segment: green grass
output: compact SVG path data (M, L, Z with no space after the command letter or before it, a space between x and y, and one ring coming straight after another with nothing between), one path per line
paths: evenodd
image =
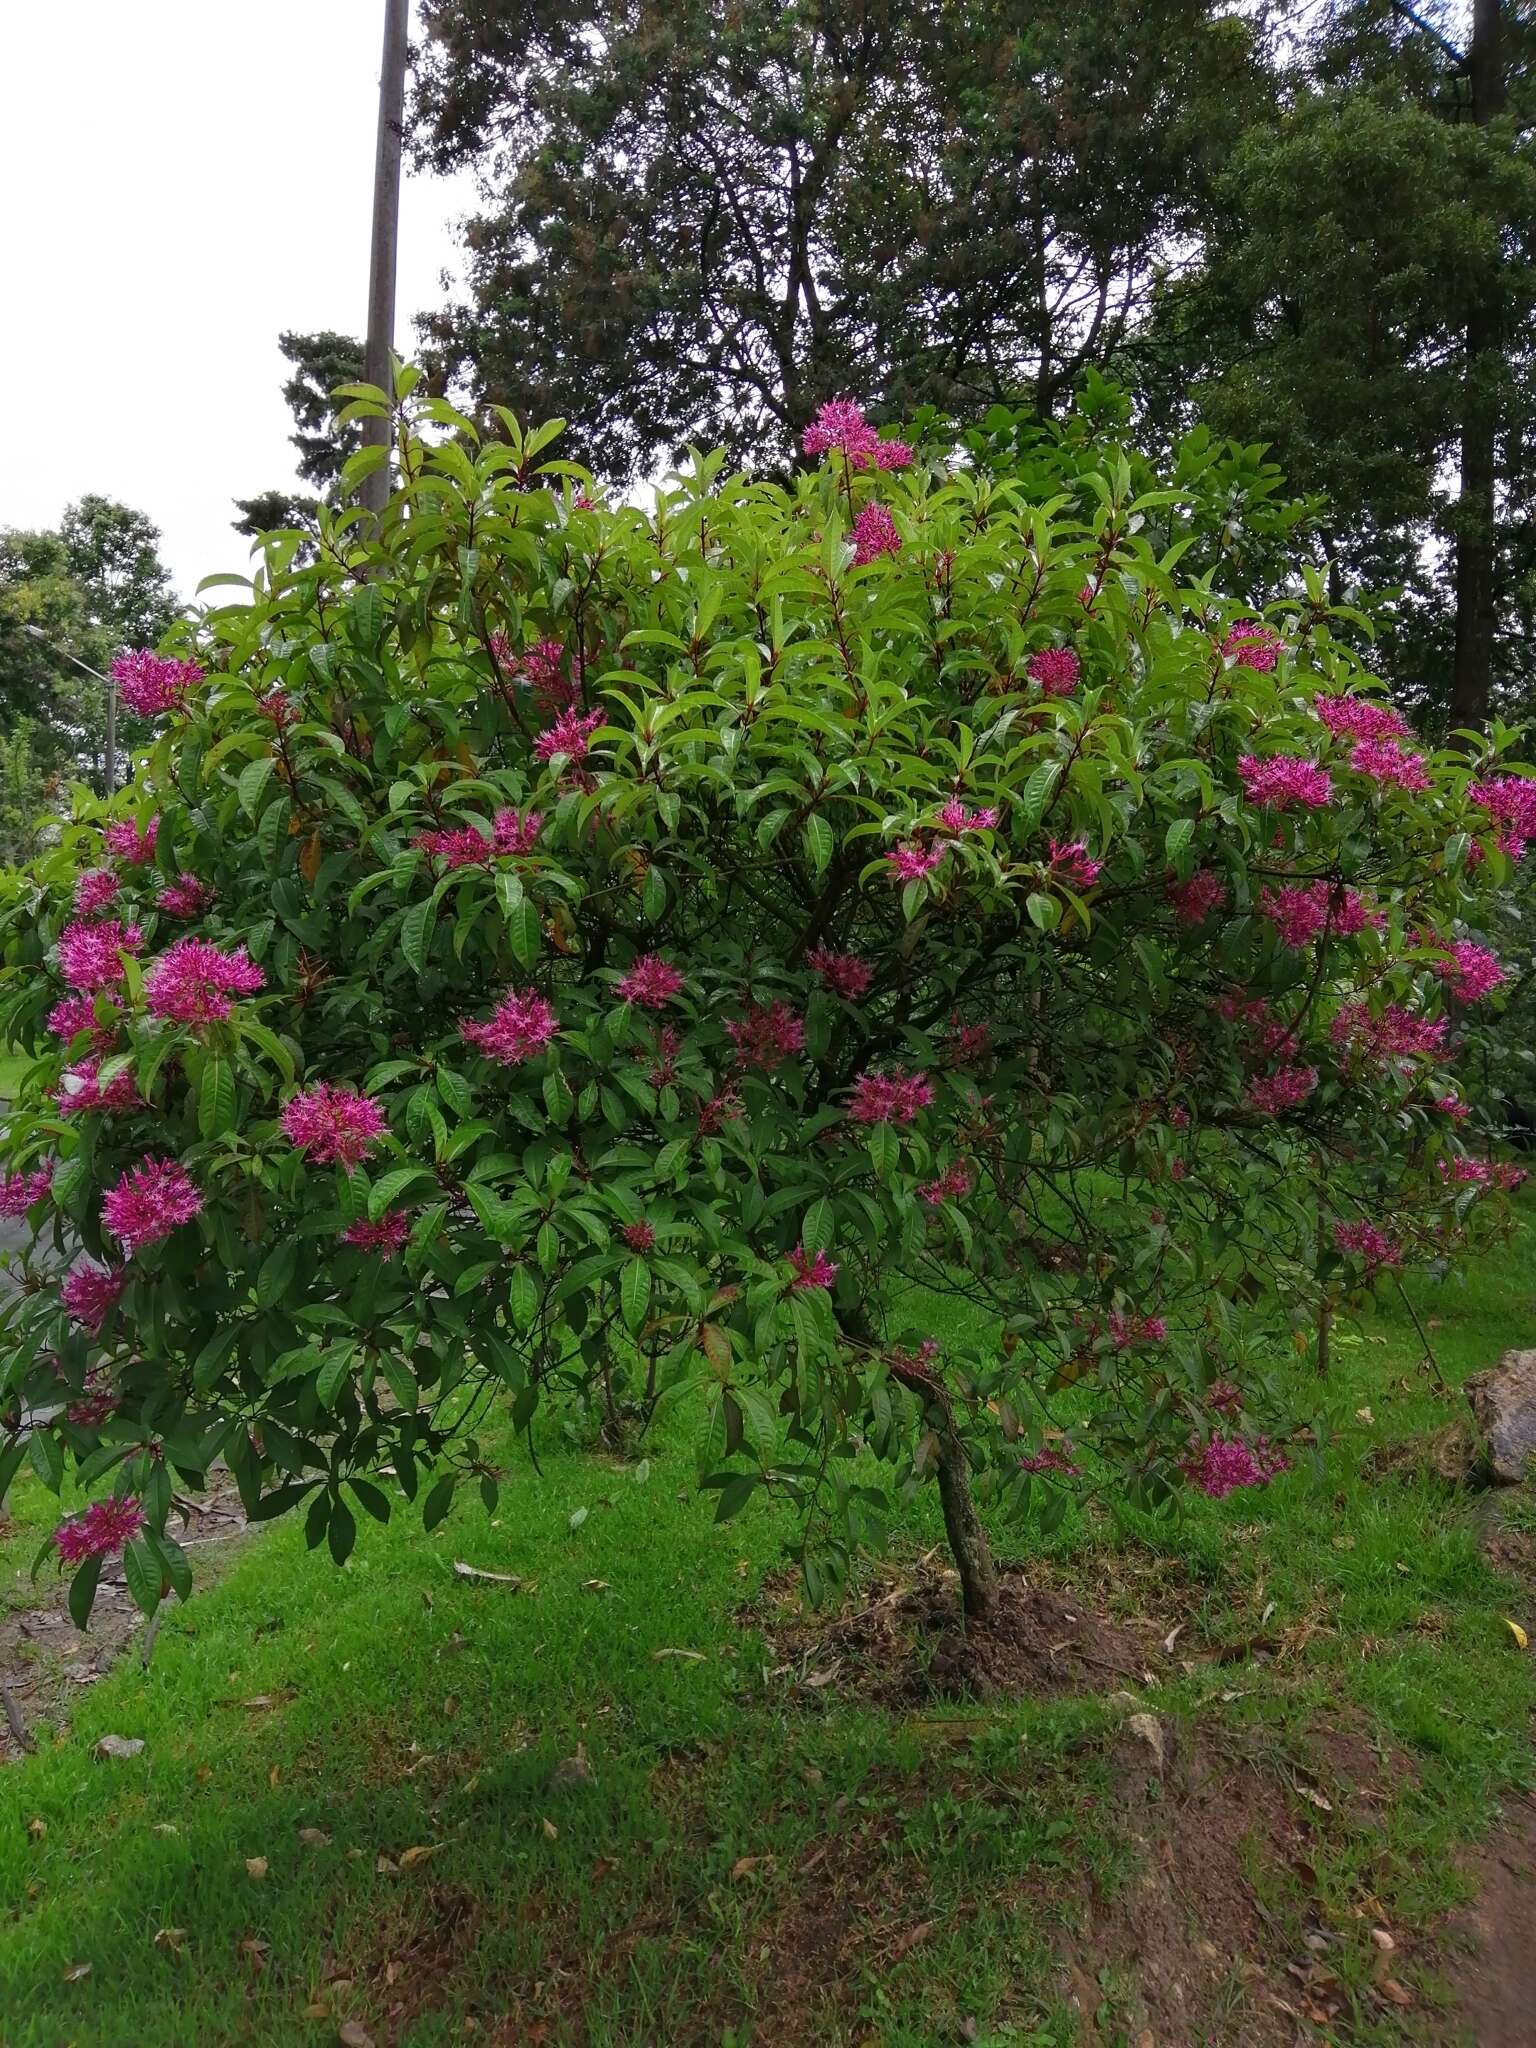
M133 1659L71 1700L72 1724L0 1777L0 2045L16 2048L332 2043L348 2018L408 2048L453 2041L707 2044L868 2042L904 2048L966 2038L1017 2048L1061 2048L1078 2038L1051 1947L1096 1884L1112 1894L1137 1865L1110 1793L1117 1707L1097 1695L901 1713L790 1685L747 1609L786 1532L767 1506L715 1527L681 1442L662 1437L641 1472L548 1445L542 1480L517 1461L493 1522L467 1501L429 1538L410 1513L385 1530L367 1523L342 1574L285 1525L253 1539L219 1585L167 1619L147 1677ZM1328 1468L1131 1532L1075 1515L1041 1567L1107 1589L1110 1603L1184 1624L1170 1679L1147 1699L1212 1748L1261 1759L1287 1785L1320 1728L1346 1725L1411 1760L1364 1825L1305 1804L1310 1882L1279 1866L1254 1871L1281 1962L1323 1924L1349 2001L1335 2038L1368 2045L1409 2040L1437 1996L1430 1953L1402 1942L1418 2014L1383 2013L1369 1998L1371 1917L1384 1910L1402 1938L1429 1927L1458 1896L1453 1857L1529 1770L1534 1659L1517 1651L1504 1616L1536 1620L1478 1554L1470 1502L1424 1472L1361 1469L1372 1449L1429 1433L1456 1411L1421 1369L1413 1327L1391 1292L1363 1341L1340 1343L1326 1405ZM1459 1288L1414 1287L1444 1371L1455 1382L1528 1332L1536 1284L1528 1235ZM58 1505L24 1484L0 1556L9 1601ZM1104 1981L1100 2041L1128 2041L1134 1971ZM94 1763L90 1745L105 1731L145 1739L131 1762ZM455 1577L453 1560L522 1576L520 1589ZM936 1539L930 1503L905 1535L910 1546Z

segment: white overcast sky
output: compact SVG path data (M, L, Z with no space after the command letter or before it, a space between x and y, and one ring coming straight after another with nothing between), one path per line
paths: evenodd
M0 383L8 398L0 454L0 527L53 525L67 502L93 489L144 510L162 530L164 556L185 599L203 574L246 567L247 540L231 532L232 499L294 480L279 330L363 332L383 0L59 0L32 6L0 4ZM440 272L456 262L450 225L473 203L471 183L413 178L407 168L402 205L396 348L410 352L413 313L441 299Z

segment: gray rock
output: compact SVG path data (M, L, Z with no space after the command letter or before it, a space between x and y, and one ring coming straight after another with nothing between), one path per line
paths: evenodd
M1128 1716L1126 1727L1128 1734L1147 1749L1156 1772L1160 1775L1166 1772L1171 1755L1171 1731L1161 1718L1148 1712L1139 1712Z
M1486 1443L1490 1474L1496 1484L1520 1484L1529 1477L1536 1454L1536 1350L1515 1350L1505 1353L1496 1366L1467 1380L1466 1388L1478 1427Z
M145 1749L145 1741L139 1738L128 1738L113 1734L108 1734L101 1737L94 1746L92 1753L98 1760L126 1760L137 1756Z

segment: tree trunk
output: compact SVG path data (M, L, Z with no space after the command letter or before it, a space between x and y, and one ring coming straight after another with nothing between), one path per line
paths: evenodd
M937 1476L947 1537L960 1575L964 1615L968 1622L988 1620L995 1608L998 1580L988 1541L977 1513L970 1483L970 1468L963 1444L953 1430L945 1426L939 1434Z
M1451 724L1481 726L1488 716L1496 609L1497 467L1503 315L1502 294L1495 278L1469 307L1464 334L1463 403L1460 448L1460 483L1455 526L1455 646L1450 714ZM1499 0L1474 0L1472 34L1467 65L1473 121L1483 127L1503 110L1505 98Z

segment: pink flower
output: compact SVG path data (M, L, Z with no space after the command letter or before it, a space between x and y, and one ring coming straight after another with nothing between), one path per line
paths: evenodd
M131 1068L120 1071L102 1089L98 1077L102 1057L94 1055L64 1069L54 1096L61 1114L66 1115L90 1111L117 1112L143 1107Z
M656 1241L656 1233L649 1221L642 1219L623 1226L621 1234L628 1248L637 1254L644 1254L653 1249Z
M49 1195L56 1162L50 1160L32 1171L0 1176L0 1217L14 1220L25 1216L28 1210Z
M193 1027L229 1018L232 996L253 994L264 986L264 974L249 958L243 945L226 954L208 941L191 937L178 940L149 966L144 983L146 1001L151 1013Z
M807 964L829 989L852 1002L868 991L873 978L873 969L855 954L837 952L821 948L812 948L806 955Z
M815 1288L829 1289L839 1269L837 1264L829 1259L825 1251L819 1250L811 1257L802 1246L796 1246L786 1255L795 1275L790 1284L793 1290L803 1290Z
M538 735L533 744L533 757L544 762L550 762L557 756L564 756L570 765L578 765L588 757L590 736L604 721L604 714L600 709L579 717L573 708L565 710L552 726Z
M1228 630L1221 644L1223 657L1234 659L1237 665L1262 673L1273 672L1284 645L1283 637L1266 623L1250 618L1243 618L1236 621Z
M1421 1017L1396 1004L1387 1005L1380 1013L1373 1013L1367 1001L1342 1004L1329 1026L1332 1044L1357 1056L1388 1063L1395 1059L1434 1054L1440 1051L1448 1031L1446 1019Z
M74 909L83 915L90 915L105 909L117 897L120 887L117 876L110 871L97 869L84 872L77 879L74 892Z
M698 1131L701 1136L716 1136L728 1121L743 1115L743 1105L735 1090L727 1088L701 1103L698 1114Z
M358 1219L339 1234L342 1242L386 1258L395 1256L409 1239L410 1225L408 1216L404 1211L390 1210L376 1220Z
M1193 1447L1178 1468L1189 1481L1213 1499L1220 1499L1239 1488L1265 1485L1288 1467L1288 1460L1262 1437L1252 1446L1241 1439L1214 1435L1205 1445Z
M1335 937L1356 936L1371 920L1360 892L1350 889L1334 890L1328 882L1319 880L1308 883L1289 885L1275 891L1267 886L1260 891L1259 909L1274 924L1283 945L1299 949L1326 931Z
M133 819L124 819L109 823L105 829L104 840L106 850L113 856L129 864L141 864L152 857L155 848L159 819L153 815L141 830Z
M1214 1413L1226 1415L1238 1413L1242 1405L1242 1397L1239 1389L1230 1381L1219 1379L1211 1383L1206 1396L1207 1404Z
M128 1274L123 1268L106 1270L90 1265L81 1265L68 1274L59 1290L60 1301L72 1319L93 1336L98 1334L105 1317L117 1301L127 1284Z
M1435 1099L1433 1106L1437 1111L1458 1122L1467 1120L1471 1113L1470 1106L1453 1093L1448 1093Z
M1308 1098L1316 1087L1318 1077L1316 1069L1295 1064L1285 1064L1268 1077L1254 1077L1249 1083L1247 1101L1251 1107L1263 1114L1277 1117L1288 1109L1297 1107Z
M90 991L107 988L124 979L124 969L119 954L125 951L137 953L143 936L136 925L125 927L115 917L95 922L75 921L65 927L57 943L58 967L66 983L77 990Z
M867 1125L885 1123L910 1125L921 1109L930 1106L934 1099L932 1086L924 1073L886 1075L878 1071L871 1071L859 1077L855 1082L848 1112L851 1121Z
M678 970L655 954L646 954L637 961L618 983L618 992L623 1000L651 1010L661 1010L683 987L683 977Z
M1117 1309L1109 1311L1108 1328L1114 1348L1122 1352L1144 1343L1159 1343L1165 1341L1167 1332L1166 1320L1160 1316L1143 1316Z
M1174 908L1176 920L1181 924L1192 927L1200 925L1215 910L1225 905L1229 893L1217 873L1207 870L1196 870L1187 880L1169 882L1166 889L1167 898Z
M1450 945L1450 959L1435 963L1435 972L1447 983L1449 992L1457 1001L1470 1004L1487 996L1507 979L1494 954L1486 948L1468 940L1460 940Z
M285 689L279 686L273 688L258 700L255 707L258 714L270 720L279 731L285 731L298 722L301 713Z
M109 1378L94 1370L87 1373L79 1396L66 1407L66 1419L78 1427L86 1429L98 1429L116 1410L119 1404L119 1397Z
M1486 812L1491 822L1500 828L1496 836L1501 849L1515 859L1519 859L1528 840L1536 836L1536 780L1507 774L1470 785L1467 792L1469 801Z
M186 920L199 918L213 901L215 892L211 885L186 872L181 872L175 883L163 887L156 898L158 907L170 914Z
M49 1012L46 1022L50 1032L67 1044L73 1041L81 1032L91 1031L93 1043L98 1050L104 1050L112 1044L116 1036L115 1027L98 1025L95 1012L96 998L87 993L83 992L61 998ZM114 1008L121 1009L121 999L113 995L109 1000Z
M1402 1261L1402 1253L1399 1245L1366 1219L1351 1222L1342 1221L1335 1224L1333 1234L1335 1243L1339 1250L1358 1256L1364 1261L1368 1276L1384 1265L1397 1267Z
M768 1005L752 1005L744 1019L725 1021L724 1030L736 1048L739 1064L771 1074L788 1056L802 1051L804 1043L804 1023L783 1002L777 1000Z
M320 1083L292 1097L281 1112L280 1125L288 1139L310 1163L320 1165L339 1161L350 1172L368 1155L377 1140L387 1132L387 1120L379 1102L348 1086Z
M493 847L496 854L503 856L525 857L532 853L544 822L543 814L533 811L523 814L507 807L496 811L493 820Z
M1032 1474L1064 1477L1081 1477L1081 1469L1067 1454L1049 1444L1033 1452L1019 1455L1017 1462L1019 1469Z
M122 652L111 662L109 672L121 699L128 709L141 716L150 717L179 708L190 689L203 679L204 671L195 663L158 655L148 649Z
M525 818L512 809L501 809L494 816L492 838L488 839L474 826L418 833L412 841L414 846L443 861L450 870L489 863L496 856L524 856L531 852L543 824L542 813L530 812Z
M204 1199L178 1162L146 1155L139 1167L128 1170L104 1198L101 1223L107 1232L118 1239L130 1257L141 1247L165 1237L201 1212Z
M1430 788L1430 781L1425 768L1425 758L1421 753L1406 754L1394 740L1366 740L1357 743L1350 757L1351 768L1384 786L1398 786L1409 792L1421 792Z
M1252 802L1281 812L1295 802L1309 808L1320 808L1327 804L1332 794L1332 782L1328 772L1312 761L1285 755L1272 756L1264 759L1246 755L1239 759L1238 772L1244 783L1246 796Z
M1030 656L1026 664L1026 675L1038 685L1046 697L1062 697L1072 694L1077 688L1081 673L1079 656L1070 648L1053 646L1038 650Z
M919 1187L918 1192L920 1199L931 1206L941 1206L946 1200L959 1200L970 1193L973 1183L971 1168L965 1162L956 1162L947 1168L938 1178Z
M998 812L993 806L970 811L958 798L952 797L939 812L939 821L945 830L953 834L994 829L998 821Z
M565 650L558 640L545 638L518 654L502 634L494 634L488 645L498 667L505 676L528 687L543 708L559 711L571 708L579 699L580 685L561 674Z
M111 1556L121 1550L145 1525L146 1518L135 1496L122 1496L91 1504L83 1513L67 1519L56 1528L53 1539L62 1563L77 1565L89 1559Z
M878 502L869 502L862 507L853 523L854 565L868 565L883 556L894 556L901 551L903 544L890 511Z
M1089 856L1085 841L1062 842L1052 835L1048 842L1051 869L1054 876L1073 886L1087 888L1097 883L1105 863Z
M943 860L946 848L937 845L926 847L919 843L908 843L889 851L883 856L893 871L894 878L904 882L920 879L933 871Z
M1335 737L1379 743L1405 736L1409 730L1407 721L1395 707L1364 697L1345 694L1336 696L1318 696L1312 704L1313 712Z
M558 1019L548 1002L531 989L520 993L509 988L485 1023L461 1019L460 1032L465 1041L478 1047L493 1063L510 1066L524 1063L538 1053L557 1034Z
M802 449L807 456L815 457L834 451L842 453L855 470L872 465L884 471L907 467L913 458L910 445L898 440L881 440L873 427L868 424L861 408L851 400L840 399L822 405L815 420L802 433Z
M989 1055L991 1050L990 1025L984 1022L968 1024L962 1022L958 1013L953 1013L945 1043L948 1064L955 1069L973 1068Z

